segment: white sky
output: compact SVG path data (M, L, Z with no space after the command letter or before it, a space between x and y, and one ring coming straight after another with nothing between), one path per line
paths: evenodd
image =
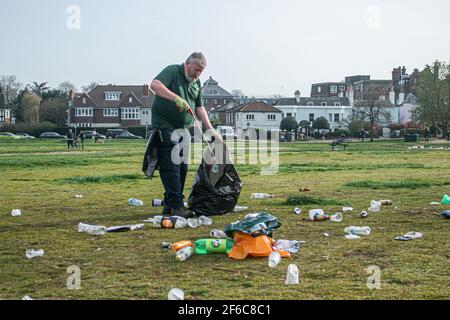
M393 67L406 66L409 73L414 68L421 68L435 60L450 60L449 19L450 1L446 0L317 0L313 1L295 0L173 0L159 1L137 0L124 1L104 0L42 0L38 1L20 0L0 0L0 74L16 74L22 83L47 82L53 87L68 79L79 88L93 81L120 84L142 84L150 82L157 73L168 64L182 63L192 51L202 51L209 62L201 78L203 82L211 75L225 90L240 89L247 94L279 94L291 96L297 88L304 96L309 96L311 83L343 80L345 76L357 74L370 74L373 79L390 79ZM71 4L80 8L80 29L70 30L66 25L71 16L66 10Z

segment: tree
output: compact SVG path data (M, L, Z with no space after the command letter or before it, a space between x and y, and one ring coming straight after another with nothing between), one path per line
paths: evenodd
M100 85L96 82L92 82L85 86L82 86L82 90L87 93L89 92L97 86Z
M285 130L289 132L293 130L297 130L299 125L298 126L298 122L292 117L287 117L283 119L280 124L280 128L281 130Z
M20 108L22 116L23 121L27 123L35 123L39 122L39 110L41 101L40 97L34 94L28 93L24 93L20 101Z
M5 94L4 96L3 90L0 84L0 109L5 109L6 107Z
M442 130L444 138L448 131L450 124L450 63L435 61L433 66L427 65L424 70L420 73L417 88L417 104L412 113L412 119L432 128L434 126Z
M50 88L48 87L47 86L47 82L37 83L38 82L33 82L33 83L30 87L31 92L36 95L40 97Z
M2 89L5 101L5 107L8 108L13 108L13 104L14 102L17 98L19 94L19 93L23 86L17 79L15 75L1 75L0 78L0 87L2 87Z
M302 120L301 122L300 120L299 127L306 130L305 131L306 136L310 136L311 126L311 122L307 120Z
M76 86L72 83L68 81L63 81L65 82L60 83L58 89L63 92L67 94L71 91L74 92L78 91L77 90Z
M330 127L330 125L328 121L325 117L317 117L313 122L312 127L313 129L322 130L329 129Z
M373 142L375 134L375 132L379 129L382 118L389 119L388 114L386 111L386 108L391 106L391 103L388 101L380 99L380 97L384 96L384 92L379 89L370 92L364 95L365 100L360 100L355 102L355 111L356 109L355 117L358 121L358 119L368 127L370 136L370 141Z
M67 116L66 112L67 110L67 97L51 97L42 101L39 114L40 116L40 121L47 121L59 125L65 124Z
M240 98L244 96L244 93L239 89L235 89L231 91L232 95L235 97L236 97Z

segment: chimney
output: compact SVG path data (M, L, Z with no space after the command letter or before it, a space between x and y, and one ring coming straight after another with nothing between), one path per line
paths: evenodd
M400 79L401 77L401 67L397 68L394 68L392 72L392 79L394 83L395 86L396 84Z
M70 89L68 93L68 95L69 101L73 100L75 94L74 93L72 89ZM1 89L0 87L0 91L1 93Z
M297 101L295 102L299 104L300 102L300 98L301 94L299 90L296 90L294 94L296 100Z
M143 96L149 96L149 85L147 84L146 83L143 87Z

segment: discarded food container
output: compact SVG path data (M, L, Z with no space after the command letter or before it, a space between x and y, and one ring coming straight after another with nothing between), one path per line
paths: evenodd
M176 260L180 261L184 261L188 259L194 252L194 250L192 246L187 246L181 249L176 252Z
M37 257L44 256L44 250L42 249L37 250L31 249L27 249L26 252L26 257L29 259L33 259L31 258Z
M361 211L360 216L362 218L367 218L368 214L368 212L366 211Z
M211 237L218 238L228 238L228 237L225 233L224 231L216 229L212 229L214 230L211 230L210 235Z
M299 215L300 213L301 215L302 209L297 207L297 208L294 209L294 213Z
M244 211L248 209L248 207L244 206L235 206L233 210L233 211L237 213L240 212Z
M144 205L143 201L139 200L140 199L131 198L129 199L128 200L129 205L136 206L142 206Z
M421 232L411 231L401 236L399 236L395 237L395 240L406 241L412 240L420 238L422 238L423 234Z
M299 271L297 265L293 264L290 264L287 269L287 272L285 284L287 285L291 285L298 284L299 282Z
M228 252L234 245L234 241L230 239L200 239L195 241L195 253L198 254L221 253L228 253Z
M22 213L20 209L14 209L11 211L11 215L14 217L21 216Z
M274 246L274 250L285 251L292 253L297 253L302 245L306 242L302 241L292 240L289 240L280 239L275 242Z
M342 210L344 212L349 212L353 211L353 208L351 207L343 207Z
M353 226L349 226L344 229L344 232L348 234L359 235L370 235L371 230L370 227L366 226L362 227Z
M193 245L192 241L186 240L182 240L184 241L175 242L177 243L170 244L170 250L176 252L181 249L188 246L192 246Z
M201 225L211 225L213 224L213 220L210 218L205 216L201 216L197 219L199 220Z
M175 288L173 289L171 289L168 294L168 300L184 300L184 293L181 289Z
M252 193L251 198L252 199L260 199L273 198L274 196L275 195L270 195L266 193Z
M275 252L271 252L268 258L268 263L269 267L273 268L277 266L281 260L281 256L278 252L274 251Z
M95 235L102 235L106 233L106 227L86 224L80 222L78 226L78 232L84 232Z
M193 218L188 218L190 219L187 219L188 226L191 228L196 228L200 225L197 219Z

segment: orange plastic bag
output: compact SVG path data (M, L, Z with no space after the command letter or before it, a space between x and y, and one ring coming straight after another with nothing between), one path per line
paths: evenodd
M234 259L244 259L248 256L255 257L268 257L272 251L276 251L280 253L281 257L288 258L290 257L290 253L285 251L274 250L272 246L275 242L273 239L265 235L254 237L248 234L240 232L234 232L233 235L234 241L234 245L228 253L228 257Z
M182 240L184 241L181 241L174 243L170 245L170 249L174 252L176 252L181 249L188 246L192 246L192 241L186 240Z

